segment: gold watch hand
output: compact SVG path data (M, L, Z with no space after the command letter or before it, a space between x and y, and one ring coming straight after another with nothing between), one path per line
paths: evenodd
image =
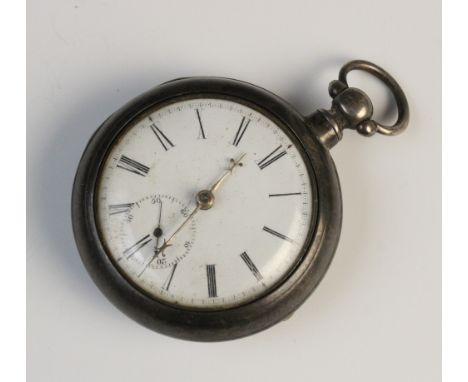
M172 245L170 243L174 238L182 229L193 217L200 209L200 207L197 203L197 205L195 208L190 214L176 230L167 240L164 240L164 244L155 251L159 254L160 253L166 248Z
M227 177L228 175L232 174L233 170L236 166L242 166L241 160L245 157L245 153L240 156L238 160L231 159L229 168L225 171L219 179L213 184L209 190L212 192L216 192L217 190L221 185Z

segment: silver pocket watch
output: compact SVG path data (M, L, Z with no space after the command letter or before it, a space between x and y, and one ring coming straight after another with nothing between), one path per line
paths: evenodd
M353 129L365 136L398 134L406 128L409 118L408 102L399 85L385 70L367 61L351 61L340 70L339 79L331 82L329 92L333 100L330 110L320 109L305 117L275 94L248 83L231 79L210 77L181 78L161 84L129 102L110 116L92 136L80 161L73 188L72 211L74 233L79 252L87 270L103 293L123 312L146 327L170 336L197 341L221 341L247 336L267 328L286 318L304 302L324 276L336 249L341 229L342 205L338 176L329 151L341 138L344 128ZM393 126L384 126L372 120L373 109L371 101L363 91L348 86L346 76L351 70L363 70L382 80L393 93L398 109L398 120Z

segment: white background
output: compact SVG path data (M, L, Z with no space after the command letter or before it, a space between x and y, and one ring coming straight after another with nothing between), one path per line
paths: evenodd
M50 1L28 2L28 89L27 228L28 376L30 381L53 381L204 380L339 381L438 381L440 377L440 48L440 9L437 1L277 2L239 0L235 2L79 1ZM397 138L374 137L367 140L350 131L332 152L342 181L344 214L342 238L332 266L318 289L290 320L249 338L226 343L202 344L178 341L149 331L120 314L98 291L82 267L73 239L69 214L72 180L81 154L92 132L112 111L151 86L176 77L194 75L218 75L242 79L267 88L293 103L303 114L328 105L327 82L336 78L340 65L353 58L368 59L384 66L398 79L407 94L412 111L410 128ZM351 75L351 82L368 90L375 101L377 117L390 118L390 96L365 76Z

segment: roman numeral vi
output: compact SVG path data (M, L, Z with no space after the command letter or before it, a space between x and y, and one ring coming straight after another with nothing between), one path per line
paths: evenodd
M207 281L208 291L208 296L211 298L217 297L216 275L215 267L214 263L206 266Z

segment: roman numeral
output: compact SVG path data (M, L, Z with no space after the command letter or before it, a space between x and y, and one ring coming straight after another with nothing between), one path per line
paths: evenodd
M202 139L206 139L205 133L203 127L203 126L200 115L199 109L196 109L196 112L199 123L201 135Z
M262 170L279 159L285 155L286 155L286 150L281 151L275 155L274 154L283 147L280 145L263 159L259 162L257 164L260 168Z
M156 125L151 117L148 117L149 119L152 123L150 126L151 129L156 136L158 140L165 150L166 152L169 148L174 147L174 145L168 138Z
M145 176L149 173L150 168L132 159L125 156L126 155L121 155L121 156L118 162L117 167L128 171L141 176Z
M243 252L240 256L249 269L258 281L260 281L264 278L263 277L256 266L246 252Z
M111 205L108 206L109 214L109 215L113 215L123 213L128 212L131 207L132 207L134 203L125 203L121 204L117 204Z
M123 255L128 259L132 256L139 250L147 244L152 241L150 235L146 235L132 246L125 250L124 249Z
M246 118L244 116L241 121L240 125L238 129L235 137L233 141L233 145L237 147L241 140L250 122L250 120L249 118L245 124L245 122Z
M295 241L290 238L268 227L264 226L263 229L264 231L269 233L281 239L285 240L289 242L294 243L294 242Z
M165 282L163 286L163 290L164 288L167 292L169 290L174 274L177 268L178 263L175 263L172 268L170 273Z
M295 192L297 193L287 193L273 194L269 194L269 197L278 197L287 196L300 195L303 193L299 192Z
M206 268L207 279L208 291L208 296L211 298L217 297L216 276L215 265L211 264L213 265L207 265Z

